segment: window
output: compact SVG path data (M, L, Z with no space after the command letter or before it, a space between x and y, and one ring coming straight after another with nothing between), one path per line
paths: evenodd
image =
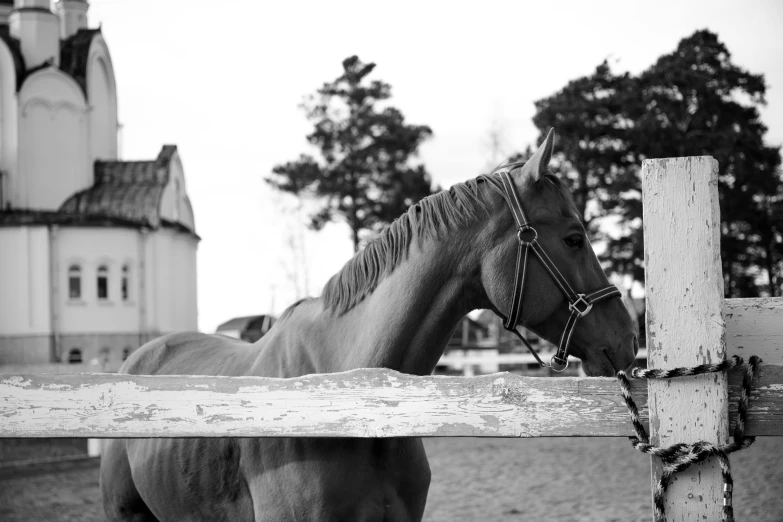
M69 351L68 358L68 364L77 364L82 363L82 353L80 349L74 348Z
M108 300L108 281L109 271L107 265L102 265L98 268L97 275L97 295L98 299L103 300Z
M68 272L68 285L69 299L76 300L81 298L81 267L77 265L70 265Z
M131 347L126 347L123 350L122 355L122 359L124 362L128 358L132 351Z
M122 267L121 290L121 297L123 301L127 302L130 298L129 292L130 280L130 268L128 264L126 264Z

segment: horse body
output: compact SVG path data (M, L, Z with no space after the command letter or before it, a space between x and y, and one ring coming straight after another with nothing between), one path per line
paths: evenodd
M507 309L510 299L508 292L515 269L515 226L503 200L496 193L496 181L490 176L462 184L417 205L333 277L321 298L305 300L288 309L264 337L252 345L220 336L189 333L164 336L135 351L123 366L120 373L151 374L249 375L284 378L368 367L384 367L419 375L430 375L461 317L475 308ZM423 515L431 474L420 438L362 439L260 438L254 439L140 439L107 441L101 465L101 485L105 510L110 520L196 520L277 521L294 520L419 521ZM539 181L549 159L540 149L514 179L548 252L561 261L561 269L576 288L594 289L606 285L606 278L590 248L574 249L563 243L563 235L584 234L568 194L559 189L529 187ZM629 315L618 298L599 304L593 318L583 320L573 335L573 353L583 359L588 374L609 375L633 363L633 334ZM532 264L521 323L555 340L568 316L565 300L540 266Z

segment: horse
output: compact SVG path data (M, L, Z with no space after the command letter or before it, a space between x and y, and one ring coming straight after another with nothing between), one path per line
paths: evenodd
M630 317L618 294L595 304L590 315L571 306L549 268L536 257L522 263L524 294L513 289L519 277L523 225L536 228L537 240L564 279L584 293L609 285L587 237L583 222L564 183L548 170L554 136L552 131L527 163L514 165L452 186L413 205L327 282L320 297L303 299L289 307L266 335L252 344L217 335L178 332L150 341L131 355L119 371L124 374L292 377L362 368L388 368L415 375L430 375L462 317L474 309L489 309L504 318L504 311L516 305L512 328L522 325L555 343L576 313L585 315L569 333L570 347L588 375L609 376L632 365L638 345ZM389 521L421 521L432 474L420 438L349 439L345 438L159 438L106 440L99 473L104 510L109 521ZM504 175L529 220L521 225L509 209L508 194L503 191Z

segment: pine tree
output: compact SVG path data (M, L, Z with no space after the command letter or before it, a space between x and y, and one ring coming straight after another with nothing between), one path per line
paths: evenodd
M422 142L433 135L428 126L407 124L402 113L397 109L382 103L391 97L391 86L381 81L368 79L376 64L363 64L356 55L343 60L343 72L336 80L324 84L303 106L309 120L314 121L314 130L306 139L320 150L320 158L302 154L298 160L275 166L268 181L274 188L300 196L312 196L321 206L310 216L312 229L318 230L335 219L341 219L350 226L354 250L358 250L366 233L377 233L414 203L433 192L430 177L422 164L412 165L411 161Z

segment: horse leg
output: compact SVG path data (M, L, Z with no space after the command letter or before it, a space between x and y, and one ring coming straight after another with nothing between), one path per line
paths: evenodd
M109 439L104 441L101 458L100 473L100 485L105 515L109 522L159 522L142 499L133 482L124 439Z

